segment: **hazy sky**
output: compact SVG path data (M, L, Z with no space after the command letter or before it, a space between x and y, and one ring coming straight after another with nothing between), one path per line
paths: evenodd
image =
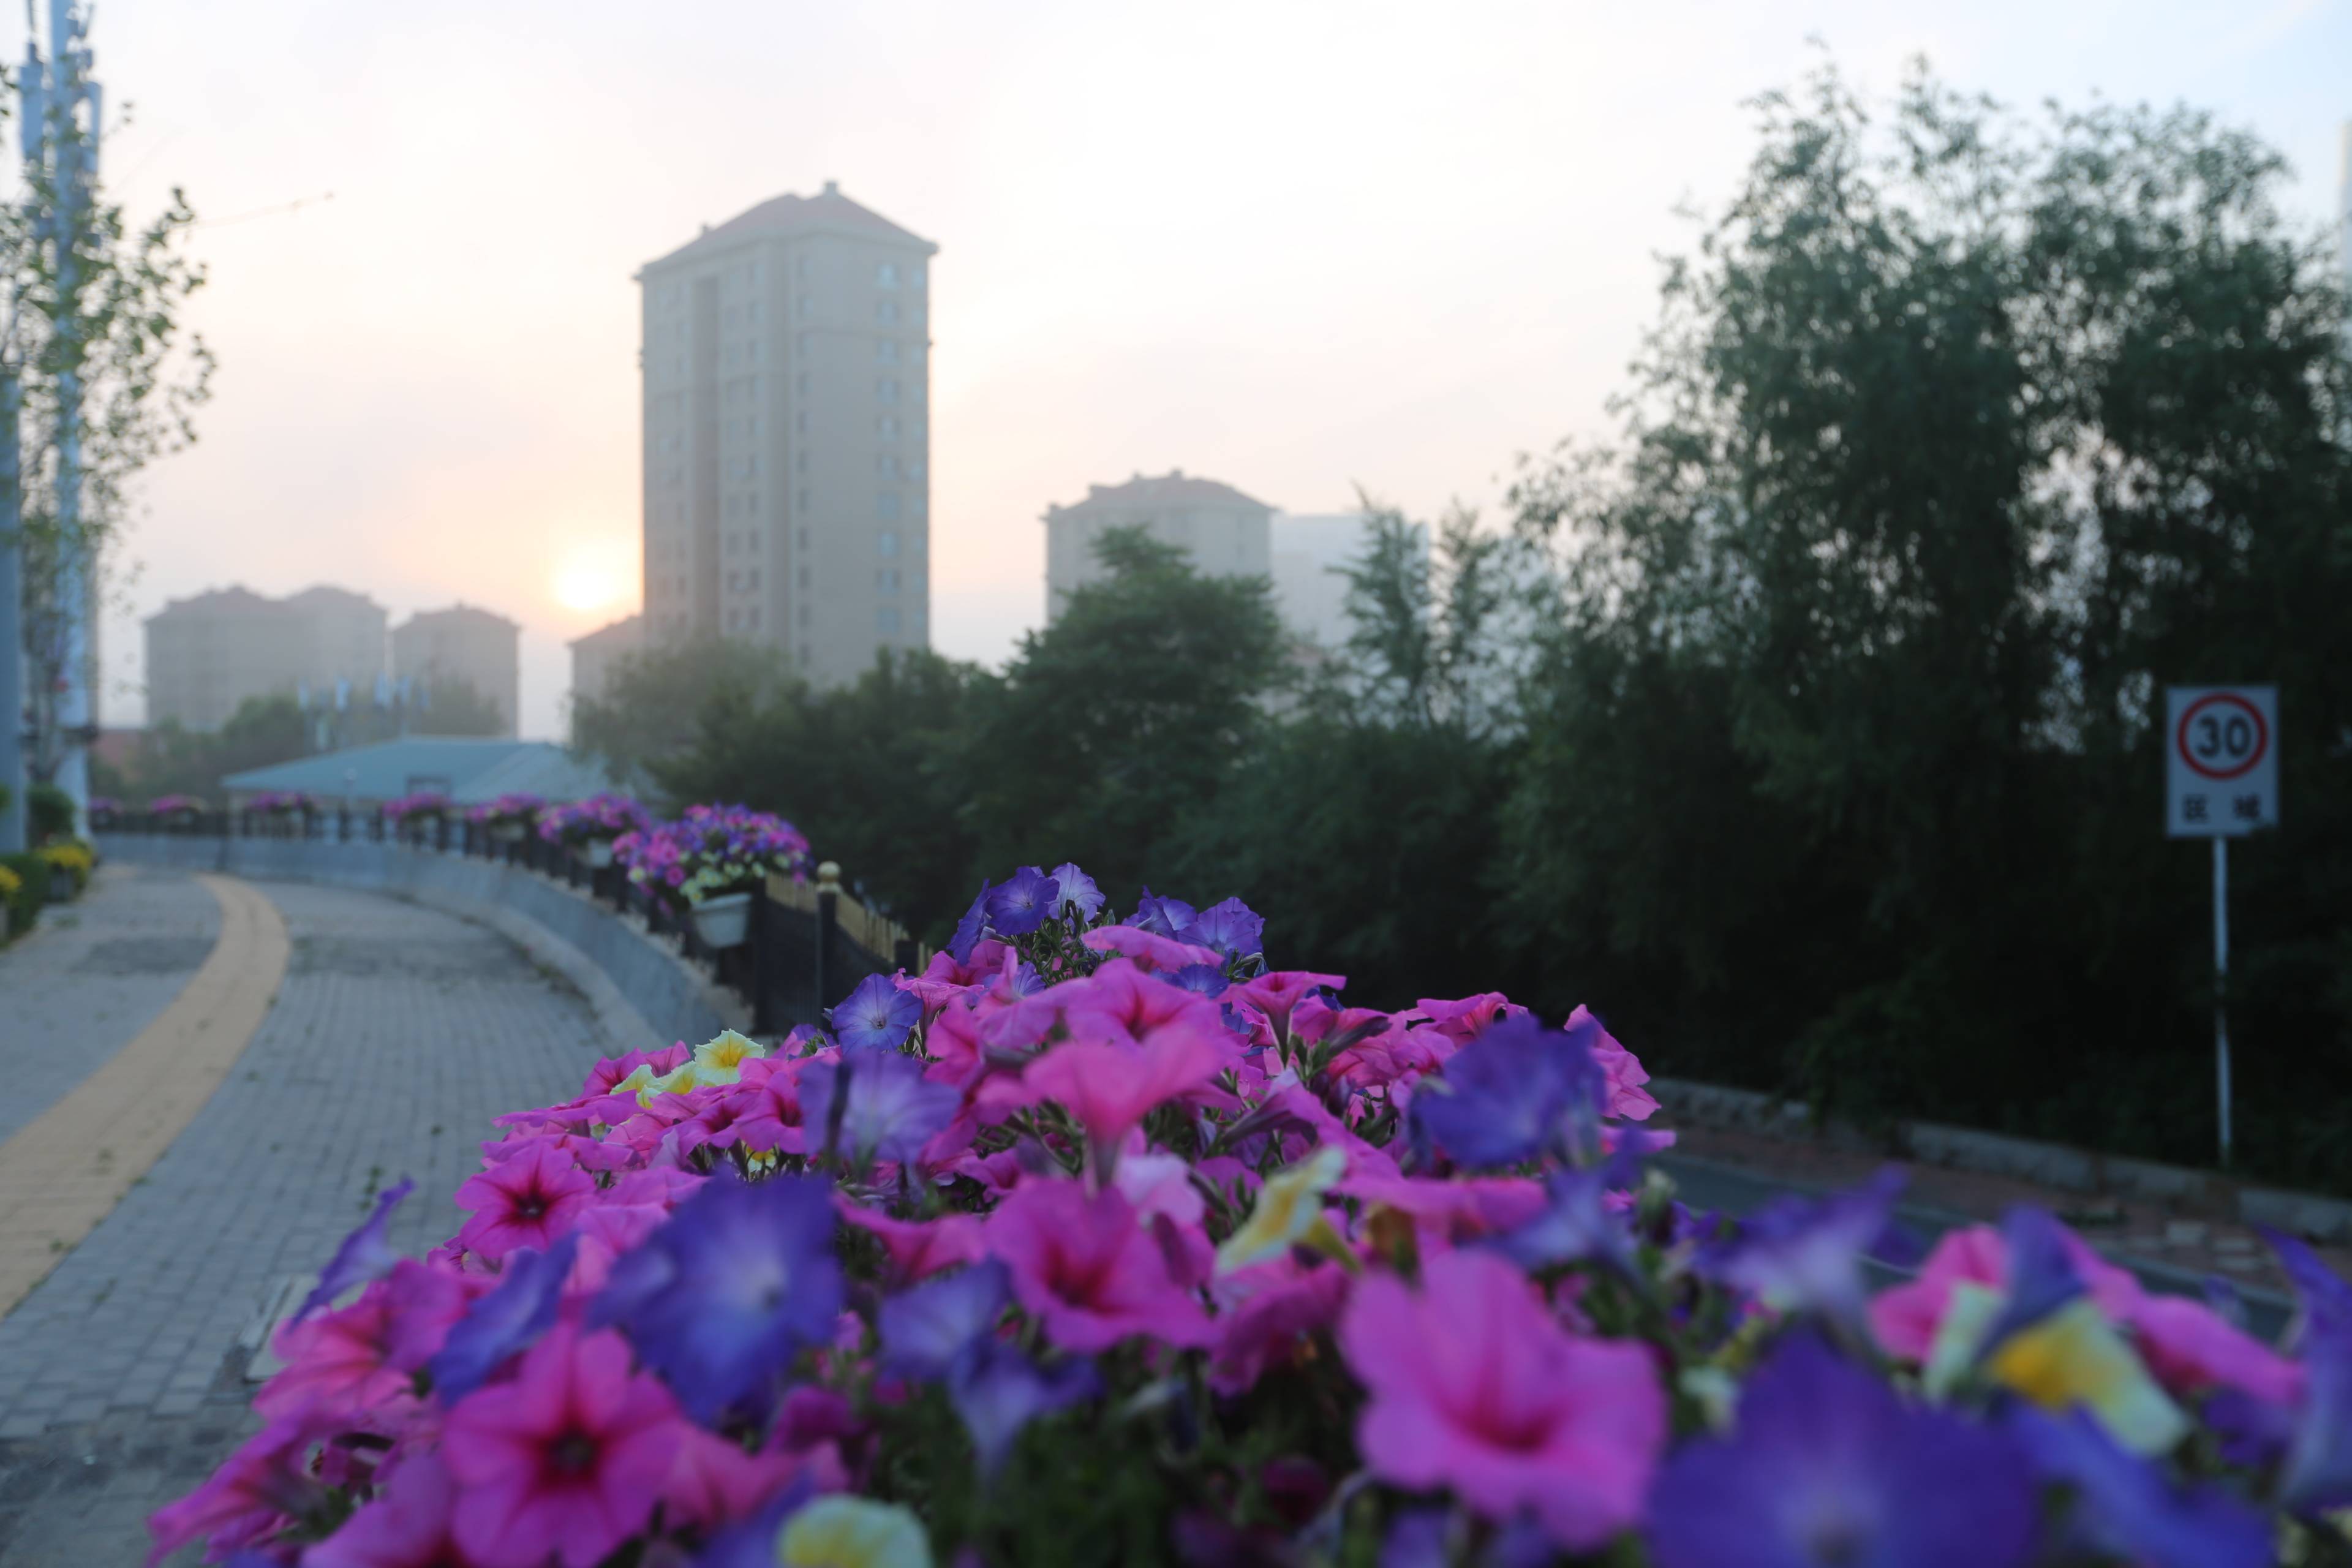
M2335 201L2337 123L2352 110L2352 0L1644 5L953 0L940 4L401 0L107 0L96 10L99 77L135 118L106 148L106 177L137 216L181 184L208 221L197 240L214 279L191 313L221 360L199 447L153 469L131 550L142 572L106 628L109 722L139 718L140 616L173 597L236 582L273 594L327 581L367 591L399 616L463 598L522 622L524 732L557 735L572 637L635 606L639 493L636 267L765 197L839 179L845 193L942 247L934 265L933 628L944 651L998 662L1042 616L1043 508L1139 470L1208 473L1287 510L1340 510L1359 485L1425 515L1454 497L1490 504L1516 454L1596 430L1654 301L1655 256L1688 237L1675 205L1721 199L1753 146L1743 99L1806 70L1816 36L1866 85L1887 88L1920 50L1953 82L2012 99L2190 100L2283 145L2300 172L2294 209L2318 226Z

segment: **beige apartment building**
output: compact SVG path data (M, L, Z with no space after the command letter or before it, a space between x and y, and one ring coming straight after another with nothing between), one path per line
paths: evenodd
M192 731L215 731L248 698L308 691L327 700L338 681L348 681L355 693L368 693L386 669L386 611L363 595L323 584L278 600L236 586L171 602L143 623L149 724L173 721Z
M437 681L461 680L496 705L503 721L503 734L516 735L519 707L519 625L502 616L461 603L447 609L416 613L391 633L394 678L428 689Z
M1058 619L1072 591L1106 575L1092 546L1108 529L1142 527L1153 537L1183 549L1203 573L1221 575L1267 575L1270 570L1270 521L1275 510L1225 484L1174 469L1163 477L1137 476L1120 485L1089 485L1087 499L1068 506L1051 505L1045 512L1047 611L1049 622Z
M571 641L572 663L571 694L574 704L583 700L600 700L605 696L615 666L623 658L638 651L644 641L644 616L632 615Z
M655 642L709 636L747 638L783 649L813 682L839 685L871 666L879 649L929 645L929 261L938 247L849 199L829 181L816 196L780 195L714 228L642 269L645 636Z

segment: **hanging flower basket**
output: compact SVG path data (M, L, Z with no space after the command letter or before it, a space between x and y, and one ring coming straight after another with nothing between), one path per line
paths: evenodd
M718 896L692 905L691 913L697 935L704 945L714 950L723 950L740 945L747 939L751 895L746 891Z

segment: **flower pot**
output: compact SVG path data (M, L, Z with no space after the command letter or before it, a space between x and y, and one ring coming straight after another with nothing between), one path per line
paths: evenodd
M613 864L614 857L613 840L605 838L595 838L588 841L585 847L586 862L590 868L599 869L607 868Z
M751 893L743 892L719 896L694 905L691 911L697 935L704 945L714 950L723 950L741 944L746 939L751 910Z

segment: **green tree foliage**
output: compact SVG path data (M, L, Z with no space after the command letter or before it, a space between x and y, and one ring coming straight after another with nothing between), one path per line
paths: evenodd
M493 699L461 677L437 673L427 679L428 693L425 704L407 716L408 732L420 735L457 737L496 737L511 734L512 727Z
M168 794L187 794L218 805L223 802L222 780L229 774L298 759L314 752L312 721L300 710L293 695L247 698L216 733L191 732L169 720L148 731L117 784L122 798L132 803Z
M694 734L688 747L651 765L660 790L671 799L739 802L785 816L808 835L818 855L840 862L854 890L910 928L937 933L950 928L971 899L974 853L971 829L960 807L968 792L965 773L956 763L980 671L927 651L885 652L876 666L845 688L815 691L798 681L764 688L739 682L715 688L693 711Z
M1096 543L1108 577L1074 592L1055 625L1027 636L1003 679L979 690L971 745L961 763L982 864L1001 876L1017 864L1076 860L1114 898L1130 901L1155 870L1155 854L1183 813L1215 798L1269 728L1265 697L1283 682L1285 641L1265 579L1202 575L1180 551L1137 530L1113 530Z
M1669 281L1618 462L1564 457L1521 486L1522 521L1560 557L1559 625L1527 689L1530 751L1510 808L1499 893L1530 948L1562 942L1674 1069L1798 1087L1832 1106L1940 1115L2196 1158L2211 1146L2204 854L2160 838L2161 687L2169 682L2277 679L2287 721L2287 828L2242 846L2240 1023L2267 1041L2245 1077L2242 1114L2302 1129L2259 1156L2287 1171L2352 1173L2336 1133L2305 1110L2352 1040L2340 972L2352 942L2352 803L2339 740L2352 724L2352 479L2339 310L2320 248L2277 216L2275 155L2189 111L2057 113L2037 131L1916 77L1881 126L1828 70L1798 99L1769 98L1746 189Z
M700 715L705 704L740 700L755 707L787 682L786 664L781 651L716 637L654 646L618 659L602 696L574 696L571 719L572 752L602 763L615 779L642 791L656 789L658 767L684 756L701 731Z

